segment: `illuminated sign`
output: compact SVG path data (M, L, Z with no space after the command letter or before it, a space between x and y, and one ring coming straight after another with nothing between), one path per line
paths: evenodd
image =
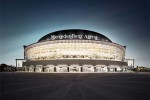
M83 39L94 40L98 40L98 37L97 36L89 35L83 35L69 34L70 35L65 34L63 35L57 35L59 36L55 35L51 35L51 39L50 37L51 40L64 39Z

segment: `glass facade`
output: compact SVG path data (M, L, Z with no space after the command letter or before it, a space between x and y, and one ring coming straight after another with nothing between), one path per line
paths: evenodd
M54 41L50 41L33 44L25 48L25 59L29 61L47 60L65 59L90 59L105 60L122 61L124 60L125 54L125 48L117 44L113 43L108 43L99 41L89 40L56 40Z
M24 47L24 56L25 62L23 62L23 66L25 67L26 71L33 72L54 72L65 73L69 72L73 73L84 72L82 73L105 72L122 72L126 71L127 66L127 62L124 62L125 56L125 51L126 47L120 45L112 42L110 39L103 35L99 33L87 30L72 29L70 30L62 30L50 33L44 36L37 42Z

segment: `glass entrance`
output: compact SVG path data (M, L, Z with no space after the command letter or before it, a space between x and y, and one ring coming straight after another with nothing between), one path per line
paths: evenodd
M69 67L69 72L80 72L80 67Z

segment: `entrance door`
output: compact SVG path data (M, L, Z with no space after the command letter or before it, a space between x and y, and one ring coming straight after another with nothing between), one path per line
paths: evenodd
M80 67L69 67L69 72L80 72Z

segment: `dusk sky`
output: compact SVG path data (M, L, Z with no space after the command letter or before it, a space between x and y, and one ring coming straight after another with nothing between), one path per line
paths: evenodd
M149 0L0 0L0 59L0 64L5 63L9 65L15 65L15 59L23 58L24 51L23 49L23 45L28 45L36 42L43 36L49 33L60 30L67 29L84 29L98 32L108 37L114 42L122 45L127 46L126 51L126 58L135 59L135 65L150 67L150 43L149 20Z

